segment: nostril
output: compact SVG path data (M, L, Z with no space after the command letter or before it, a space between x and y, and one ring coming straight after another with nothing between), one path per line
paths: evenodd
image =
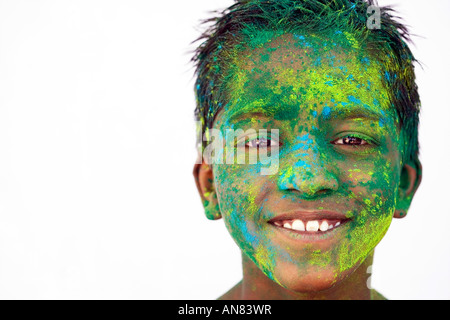
M324 197L332 194L337 191L337 184L332 184L328 185L325 183L305 183L302 185L292 185L287 188L281 190L288 193L296 197L304 199L315 199L319 197Z
M300 196L301 198L306 199L313 199L330 195L334 192L332 189L318 189L320 190L315 189L311 189L307 192L303 192Z
M319 166L312 166L308 169L296 170L295 167L287 167L281 171L278 180L278 185L280 190L300 193L301 197L310 198L314 198L318 196L323 196L337 191L339 187L339 182L337 176L332 172L332 168L326 167L323 163Z
M332 193L334 191L331 189L322 189L320 190L319 190L315 193L319 195L324 195Z

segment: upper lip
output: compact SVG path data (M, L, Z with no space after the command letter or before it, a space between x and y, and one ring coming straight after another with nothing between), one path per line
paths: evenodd
M316 211L311 211L295 210L297 211L288 212L277 216L268 221L270 223L274 223L278 221L294 220L298 219L303 221L324 220L348 220L352 218L340 212L324 210Z

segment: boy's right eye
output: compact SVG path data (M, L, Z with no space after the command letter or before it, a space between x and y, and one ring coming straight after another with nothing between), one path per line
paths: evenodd
M251 149L258 148L256 149L263 148L267 148L271 147L278 146L278 143L274 140L266 138L256 138L247 142L245 145L248 148L253 148Z

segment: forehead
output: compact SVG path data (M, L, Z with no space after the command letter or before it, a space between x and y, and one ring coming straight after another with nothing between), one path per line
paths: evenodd
M230 69L231 76L226 89L229 102L222 112L228 118L247 113L262 112L274 115L282 113L288 109L291 116L300 112L327 112L334 114L356 110L389 118L397 123L395 110L391 105L387 89L383 86L383 67L377 60L372 58L351 35L337 32L333 40L309 34L271 34L266 32L261 36L255 36L238 55Z

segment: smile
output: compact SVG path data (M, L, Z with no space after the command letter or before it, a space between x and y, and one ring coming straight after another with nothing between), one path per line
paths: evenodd
M288 220L278 221L272 222L275 226L290 230L298 231L303 232L326 232L333 229L338 227L345 221L337 220L316 220L304 221L297 219L293 220Z
M292 212L278 216L267 222L268 223L283 230L306 235L320 234L324 234L340 227L352 219L341 213L330 211L295 211L297 212Z

